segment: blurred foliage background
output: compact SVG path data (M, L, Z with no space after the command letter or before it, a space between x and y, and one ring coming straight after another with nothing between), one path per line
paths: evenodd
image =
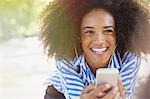
M139 0L139 1L148 7L150 7L150 0Z
M38 26L37 22L39 14L41 11L43 7L47 2L48 4L48 0L0 0L0 40L4 40L12 38L25 37L32 36L36 35L36 34L38 30Z
M38 26L37 22L39 14L44 6L45 6L45 4L53 0L0 0L0 40L4 40L12 38L25 37L34 36L36 35L38 30ZM138 0L143 3L148 7L150 7L150 0Z

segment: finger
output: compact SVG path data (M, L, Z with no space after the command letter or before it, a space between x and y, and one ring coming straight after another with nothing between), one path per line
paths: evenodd
M123 97L122 95L120 99L126 99L126 96L124 94Z
M114 99L121 99L120 94L118 91Z
M118 92L118 87L112 87L114 88L110 90L103 98L104 99L114 99Z
M89 92L90 92L95 89L95 85L93 84L91 84L89 85L82 90L80 97L80 99L94 99L94 96L90 95L89 96Z
M94 95L96 97L103 97L104 96L106 91L110 90L111 87L112 86L106 83L103 84L99 85L96 89L95 87L95 91L94 89L90 94Z
M122 96L126 95L125 94L125 88L123 87L121 79L119 77L118 82L118 86L121 97Z
M88 93L95 89L95 85L93 84L92 84L88 85L88 86L84 88L82 92L84 93Z
M99 92L104 92L112 88L112 86L110 84L106 83L102 84L97 87L97 90L101 91Z

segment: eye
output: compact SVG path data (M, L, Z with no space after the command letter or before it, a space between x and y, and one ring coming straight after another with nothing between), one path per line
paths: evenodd
M104 34L113 34L114 32L114 30L110 29L106 29L108 30L104 30Z
M86 30L83 32L87 35L93 34L95 32L92 30Z

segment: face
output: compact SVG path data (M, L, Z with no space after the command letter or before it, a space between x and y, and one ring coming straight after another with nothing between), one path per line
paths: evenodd
M115 48L116 43L115 26L115 22L113 16L108 12L102 9L94 9L85 15L82 20L81 27L81 42L83 51L85 55L86 60L88 64L93 71L97 71L95 70L99 68L107 67L108 64L111 56Z

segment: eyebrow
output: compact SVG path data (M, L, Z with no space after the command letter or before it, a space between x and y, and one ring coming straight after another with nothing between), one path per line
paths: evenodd
M87 26L82 29L83 30L84 30L88 28L90 29L94 29L94 27ZM115 28L112 26L104 26L104 28Z
M83 30L85 30L87 28L94 29L94 27L86 26L88 27L83 27L82 31Z
M104 26L104 28L115 28L112 26Z

